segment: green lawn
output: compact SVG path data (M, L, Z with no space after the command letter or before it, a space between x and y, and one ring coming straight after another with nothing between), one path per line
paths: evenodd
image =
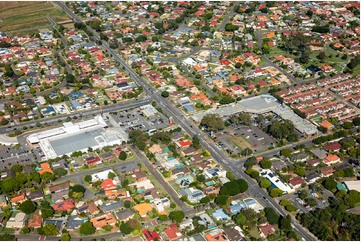
M242 150L246 148L252 148L252 146L244 137L240 136L233 136L231 139L232 143L233 143L239 148Z

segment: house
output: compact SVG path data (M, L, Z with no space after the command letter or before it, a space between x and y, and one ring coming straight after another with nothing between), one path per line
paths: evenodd
M231 241L241 241L245 240L241 228L238 226L232 227L234 226L232 226L224 228L224 231L226 235L230 240Z
M299 153L292 155L291 160L294 162L305 162L309 157L310 156L306 153Z
M311 150L312 155L313 154L320 159L324 159L327 155L327 152L324 150L319 148L315 148Z
M217 228L217 229L212 230L204 234L204 235L206 239L206 240L211 241L229 241L229 240L225 235L222 230L221 230Z
M75 207L74 200L75 199L69 198L63 201L64 202L57 203L52 205L52 208L56 211L68 211L74 208Z
M340 159L337 155L331 154L332 155L328 155L323 161L325 164L329 166L330 165L340 162Z
M100 157L96 156L90 156L92 157L88 157L85 159L85 163L88 165L98 165L102 163Z
M230 211L232 214L233 215L238 214L242 209L249 208L255 210L257 209L258 205L257 206L257 201L254 199L246 199L242 201L241 201L238 203L234 204L229 207Z
M110 203L109 203L101 205L100 209L104 212L109 212L113 211L120 210L123 206L121 201L116 202Z
M160 236L157 232L153 231L146 230L142 230L142 234L144 238L148 241L152 241L156 240L158 241L162 240Z
M10 202L14 207L14 205L19 204L25 201L26 201L26 199L25 194L20 194L20 195L13 197L10 201Z
M320 164L321 160L319 159L310 159L312 160L307 160L306 163L311 166L315 167Z
M88 213L92 215L98 214L100 211L97 206L96 206L94 202L90 202L86 203L86 204L79 207L77 207L78 214L79 213Z
M325 120L320 123L319 124L320 126L326 128L328 130L330 130L334 127L333 124L326 120Z
M323 177L328 177L332 175L334 175L332 174L336 171L331 167L324 167L320 169L320 171Z
M160 199L158 198L153 201L153 204L158 212L160 213L166 210L164 209L170 207L170 200L167 198Z
M44 222L45 226L47 224L51 224L55 225L60 231L62 229L67 221L67 217L61 217L57 218L52 218L48 219Z
M122 221L126 221L130 219L134 216L134 213L130 210L123 210L123 211L116 213L116 216L118 220Z
M232 218L228 216L223 210L224 209L219 209L217 210L213 213L212 214L213 217L217 219L216 220L220 221L225 222L231 219Z
M135 177L137 182L143 181L147 180L147 176L144 172L140 171L138 171L134 173L133 176L134 177Z
M260 226L259 229L260 235L261 237L266 239L268 236L275 233L275 229L273 225L269 224L270 225Z
M5 195L1 194L0 195L0 213L2 210L2 208L6 207L8 203L8 201Z
M112 226L116 224L117 220L116 219L111 213L107 213L107 214L102 215L95 217L94 217L90 220L95 228L98 229L100 229L107 225L108 225Z
M299 176L294 178L293 178L289 180L289 183L296 189L300 188L303 183L305 183L305 180Z
M209 227L214 225L215 224L213 220L211 218L207 213L203 213L199 215L198 215L192 218L197 220L199 225L204 225L205 227Z
M27 194L28 198L32 201L39 201L44 199L44 195L42 191L40 190L36 190L38 191L29 192L31 193Z
M133 207L134 210L138 212L141 217L146 217L147 213L151 211L153 209L151 205L152 204L146 203L140 203Z
M308 183L306 184L311 184L315 182L319 179L321 178L319 174L315 172L313 172L309 173L307 176L306 174L305 181Z
M25 224L26 214L22 212L19 212L14 216L9 219L6 225L7 228L12 228L19 229L23 228Z
M66 191L69 190L70 186L70 182L66 182L62 183L55 185L49 187L48 189L51 194L57 193L62 191Z
M160 146L161 145L155 144L153 146L149 148L149 152L152 154L161 154L163 151Z
M40 166L41 167L39 171L38 169L38 173L41 175L46 172L53 173L53 169L52 171L50 164L47 162L43 163L41 163Z
M33 218L28 221L28 227L31 228L38 228L42 226L42 222L43 222L42 216L38 214L34 214Z
M198 150L193 147L189 147L181 152L183 156L189 156L194 155L197 151Z
M105 179L101 184L101 187L104 191L109 190L111 190L117 188L117 182L115 180L108 178L109 179Z
M190 202L196 203L200 201L205 196L203 192L203 191L193 188L188 188L184 189L180 189L179 192L181 196L186 196Z
M86 218L80 218L77 216L71 216L68 220L66 228L68 231L72 231L76 229L80 228L81 225L87 221L89 220Z
M341 144L337 143L339 142L333 142L335 143L331 143L324 146L324 149L327 151L331 151L338 152L341 148Z
M184 141L180 141L176 142L176 145L180 148L188 148L192 143L191 141L187 140L182 140Z
M177 227L177 225L176 224L172 224L170 225L163 231L166 236L167 236L169 240L174 241L172 240L176 240L181 237L182 234L181 233Z

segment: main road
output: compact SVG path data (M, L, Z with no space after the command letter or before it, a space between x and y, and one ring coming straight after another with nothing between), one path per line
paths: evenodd
M15 129L22 130L23 127L35 126L38 122L42 124L49 123L54 123L65 118L70 117L85 117L94 115L100 113L100 107L96 107L91 109L83 111L78 111L73 113L61 115L53 116L55 117L44 118L40 120L34 120L26 122L21 123L17 125L13 125L8 127L0 127L0 134L4 134L11 131ZM103 112L112 112L125 110L138 107L144 105L151 103L152 99L148 96L134 100L130 100L121 103L111 104L101 107Z
M173 118L176 123L180 125L182 129L192 136L198 136L201 144L205 147L207 147L213 158L220 164L228 170L232 170L236 177L245 179L249 184L251 196L260 197L264 197L266 205L271 206L282 215L285 216L287 213L276 201L269 196L267 192L260 188L256 182L245 174L240 165L230 160L224 152L217 147L213 141L209 140L199 128L190 120L184 116L180 110L176 107L167 99L163 98L160 94L153 90L153 87L145 81L130 67L126 63L114 50L110 48L106 42L102 41L102 45L107 52L126 70L133 79L147 91L151 91L152 97L162 109L166 113ZM314 236L304 228L295 220L293 219L292 223L295 231L303 238L310 241L317 240ZM76 21L86 24L76 15L62 2L57 2L58 5ZM94 40L101 40L97 32L87 26L88 30L92 32Z

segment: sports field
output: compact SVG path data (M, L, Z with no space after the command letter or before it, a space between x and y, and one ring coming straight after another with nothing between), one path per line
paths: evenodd
M19 1L1 2L0 0L0 31L16 33L18 31L19 33L23 31L29 33L33 31L38 27L40 28L51 24L46 20L46 16L49 16L58 22L69 20L69 17L56 5L50 2L17 2Z

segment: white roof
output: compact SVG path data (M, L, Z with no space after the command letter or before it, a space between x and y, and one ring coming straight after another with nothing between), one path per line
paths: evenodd
M357 181L345 181L344 183L350 191L351 190L355 190L360 192L360 182L359 180Z

